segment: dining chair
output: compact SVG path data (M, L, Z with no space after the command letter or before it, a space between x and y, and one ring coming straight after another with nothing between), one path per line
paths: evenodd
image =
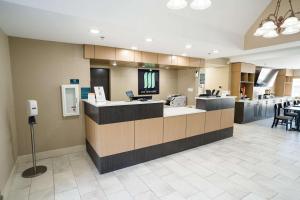
M288 126L289 124L291 129L292 127L292 123L293 117L289 116L285 116L280 114L281 113L280 109L281 111L280 105L282 106L281 102L280 104L275 104L274 107L274 117L273 122L271 127L273 128L275 126L276 128L279 122L280 122L286 126L286 131L288 130Z

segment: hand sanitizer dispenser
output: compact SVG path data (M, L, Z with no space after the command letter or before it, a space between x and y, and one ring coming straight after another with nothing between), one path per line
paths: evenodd
M28 122L30 126L31 138L32 151L32 155L33 167L29 168L22 173L22 176L25 178L32 178L41 175L47 171L47 167L45 166L36 166L36 159L35 140L34 125L36 124L36 120L35 118L38 114L38 108L37 101L35 100L27 100L27 110Z

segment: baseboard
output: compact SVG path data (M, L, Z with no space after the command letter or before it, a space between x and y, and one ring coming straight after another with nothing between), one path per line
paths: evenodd
M45 159L53 157L64 156L62 155L68 154L80 152L85 151L85 145L78 145L76 146L75 146L63 148L52 150L41 152L36 153L37 160ZM27 155L18 156L16 163L24 162L28 162L32 161L32 156L31 154L27 154Z
M16 163L15 163L12 170L11 171L10 175L6 183L2 192L3 198L4 200L8 199L9 189L12 183L14 172L15 174L16 167Z

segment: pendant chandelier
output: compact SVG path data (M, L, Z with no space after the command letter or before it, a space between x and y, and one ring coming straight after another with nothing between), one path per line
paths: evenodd
M274 13L269 14L267 18L263 20L262 21L254 34L254 36L261 36L265 38L274 38L279 36L279 34L288 35L295 34L300 32L300 22L299 18L296 17L296 15L300 14L300 12L294 12L291 0L289 0L289 4L290 8L283 16L279 16L279 11L281 4L281 0L277 0L277 4Z

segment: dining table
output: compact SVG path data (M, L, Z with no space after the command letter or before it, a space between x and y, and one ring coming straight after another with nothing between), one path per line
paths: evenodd
M298 114L298 117L296 117L295 122L296 128L292 128L292 130L300 131L300 106L298 105L296 106L290 106L283 109L289 111L293 111L293 112Z

